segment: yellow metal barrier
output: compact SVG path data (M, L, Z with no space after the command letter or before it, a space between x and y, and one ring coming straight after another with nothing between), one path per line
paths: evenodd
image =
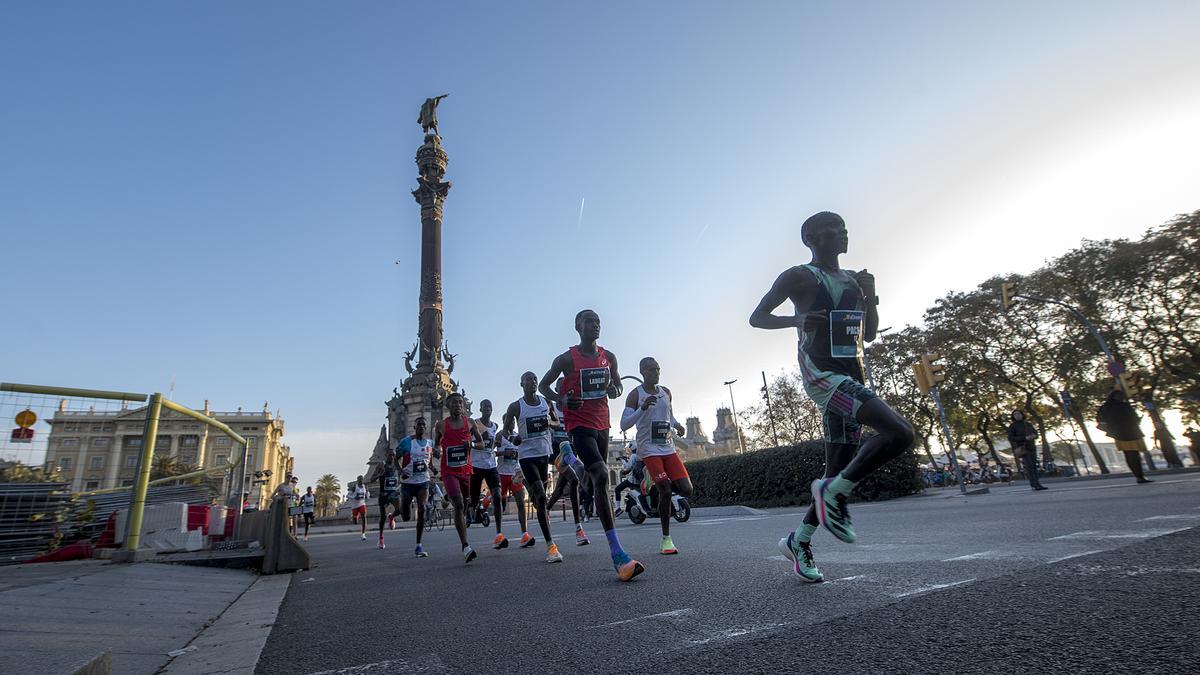
M87 496L132 490L125 548L131 551L137 550L140 545L140 530L144 512L146 496L149 487L233 471L241 466L245 460L248 445L247 440L227 425L204 414L163 398L162 393L146 394L10 383L0 383L0 392L24 394L119 401L144 402L149 400L137 473L133 485L80 492L76 496ZM223 433L239 445L241 449L232 462L219 466L150 481L150 476L161 414L164 407L205 424ZM235 486L240 511L241 484L233 485L236 476L230 475L231 490Z

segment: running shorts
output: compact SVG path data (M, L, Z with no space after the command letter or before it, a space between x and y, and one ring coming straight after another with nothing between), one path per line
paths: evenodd
M584 427L576 427L570 431L572 447L575 453L586 467L590 467L597 463L607 463L609 433L608 429L602 430L592 429Z
M649 456L642 459L646 472L654 483L660 483L667 480L674 481L686 479L689 475L682 461L677 454L659 456Z
M401 499L402 503L406 503L410 500L415 498L419 500L419 492L427 489L427 484L409 484L405 483L401 485Z
M501 496L507 496L511 494L522 493L524 492L525 488L523 483L514 483L512 475L500 475L501 484Z
M524 475L527 481L533 478L538 479L543 485L548 481L549 475L548 468L550 459L546 456L520 459L519 464Z
M443 480L445 493L448 498L459 497L468 497L470 489L470 474L443 474Z
M352 515L356 517L361 516L365 516L367 512L367 505L362 506L354 507L352 511Z

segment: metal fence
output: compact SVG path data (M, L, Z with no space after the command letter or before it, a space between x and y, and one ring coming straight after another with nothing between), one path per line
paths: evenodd
M105 495L122 495L130 510L124 546L131 551L139 548L142 518L150 486L195 482L218 476L226 478L225 504L235 513L241 513L241 487L244 482L247 441L229 427L207 415L164 398L160 393L144 394L20 384L0 383L0 420L11 420L12 431L0 434L0 487L27 483L50 483L41 499L15 491L10 499L0 498L0 536L33 548L34 555L55 549L67 534L78 536L90 533L89 527L69 528L62 524L72 518L75 525L94 527L96 504L105 504ZM164 408L228 436L237 450L226 464L181 471L177 456L165 453L159 458L155 455ZM46 526L52 516L58 527ZM26 548L13 556L28 554ZM163 475L152 478L154 471Z

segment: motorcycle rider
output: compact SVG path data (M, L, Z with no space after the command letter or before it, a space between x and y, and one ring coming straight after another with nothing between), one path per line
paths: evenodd
M683 437L685 429L672 415L672 395L669 389L660 385L660 366L653 357L645 357L638 363L643 383L628 394L621 421L622 432L636 426L638 455L658 493L658 509L663 536L660 551L662 555L678 555L669 532L672 489L684 498L692 494L693 488L687 471L676 452L671 431Z

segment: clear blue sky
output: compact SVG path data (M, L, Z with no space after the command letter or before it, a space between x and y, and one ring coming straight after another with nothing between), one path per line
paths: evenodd
M603 341L633 371L641 355L658 356L681 413L698 413L710 431L730 377L741 408L756 400L758 375L794 365L794 335L749 329L748 313L779 270L806 260L797 225L818 209L842 212L852 233L845 265L877 274L884 326L915 322L935 298L1003 271L1026 271L1088 236L1129 236L1199 205L1200 3L1114 3L462 3L324 2L12 3L0 5L0 221L4 242L0 278L11 312L0 342L0 380L137 391L165 390L175 377L175 399L193 406L282 408L303 480L325 473L358 474L385 414L382 403L405 375L400 356L415 340L419 227L413 155L422 138L415 117L424 97L449 92L438 113L454 186L444 211L445 329L468 395L503 402L516 398L522 370L542 371L574 337L570 319L584 305L598 309L605 322Z

